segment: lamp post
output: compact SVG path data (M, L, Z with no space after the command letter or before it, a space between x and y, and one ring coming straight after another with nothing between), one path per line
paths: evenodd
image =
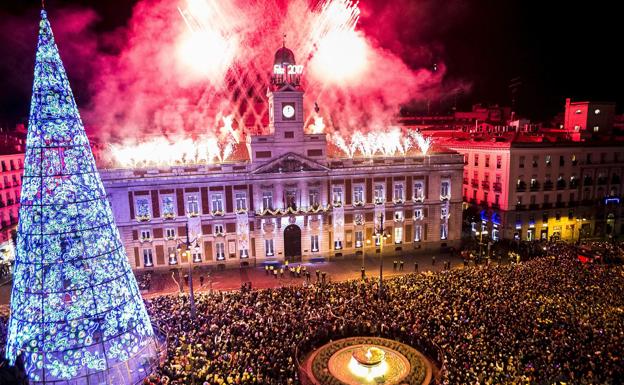
M198 253L200 249L198 242L198 238L191 240L189 236L188 218L185 225L186 231L186 241L182 242L178 241L178 244L176 249L179 256L186 255L188 259L188 265L189 273L188 271L189 297L189 301L191 316L194 319L196 316L196 308L194 295L193 278L192 280L193 273L192 269L193 265L193 255ZM181 245L183 242L186 246L186 250L182 251ZM192 243L196 243L193 247L194 253L191 252L191 247Z
M383 283L383 246L388 236L384 228L384 217L383 212L380 216L379 225L375 229L375 237L379 240L380 244L380 263L379 270L380 274L379 279L379 297L381 298L383 290L382 287Z
M582 225L585 220L586 222L586 218L577 218L577 221L579 225L579 231L578 240L577 242L580 246L582 231Z

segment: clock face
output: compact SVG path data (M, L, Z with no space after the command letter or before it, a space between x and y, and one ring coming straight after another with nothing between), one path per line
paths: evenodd
M289 119L293 118L295 114L295 110L293 105L287 104L285 105L284 105L282 109L282 113L285 118Z

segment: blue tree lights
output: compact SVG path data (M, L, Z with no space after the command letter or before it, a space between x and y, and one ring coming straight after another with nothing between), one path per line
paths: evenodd
M45 11L42 10L36 59L23 182L6 357L12 362L21 354L31 383L77 384L134 384L147 375L157 355L154 333L125 253L89 144Z

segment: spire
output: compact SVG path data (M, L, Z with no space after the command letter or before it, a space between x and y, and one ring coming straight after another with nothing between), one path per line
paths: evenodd
M130 384L141 382L155 364L156 348L154 333L123 247L90 147L45 10L42 10L36 58L20 209L6 356L12 364L20 353L24 355L25 368L31 384L66 384L71 383Z

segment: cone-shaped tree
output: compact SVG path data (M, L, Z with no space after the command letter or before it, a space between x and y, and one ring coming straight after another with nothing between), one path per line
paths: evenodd
M42 10L39 34L24 169L6 357L12 362L22 353L31 383L77 384L126 384L139 382L149 372L155 356L155 343L153 330L124 250L90 147L45 11Z

